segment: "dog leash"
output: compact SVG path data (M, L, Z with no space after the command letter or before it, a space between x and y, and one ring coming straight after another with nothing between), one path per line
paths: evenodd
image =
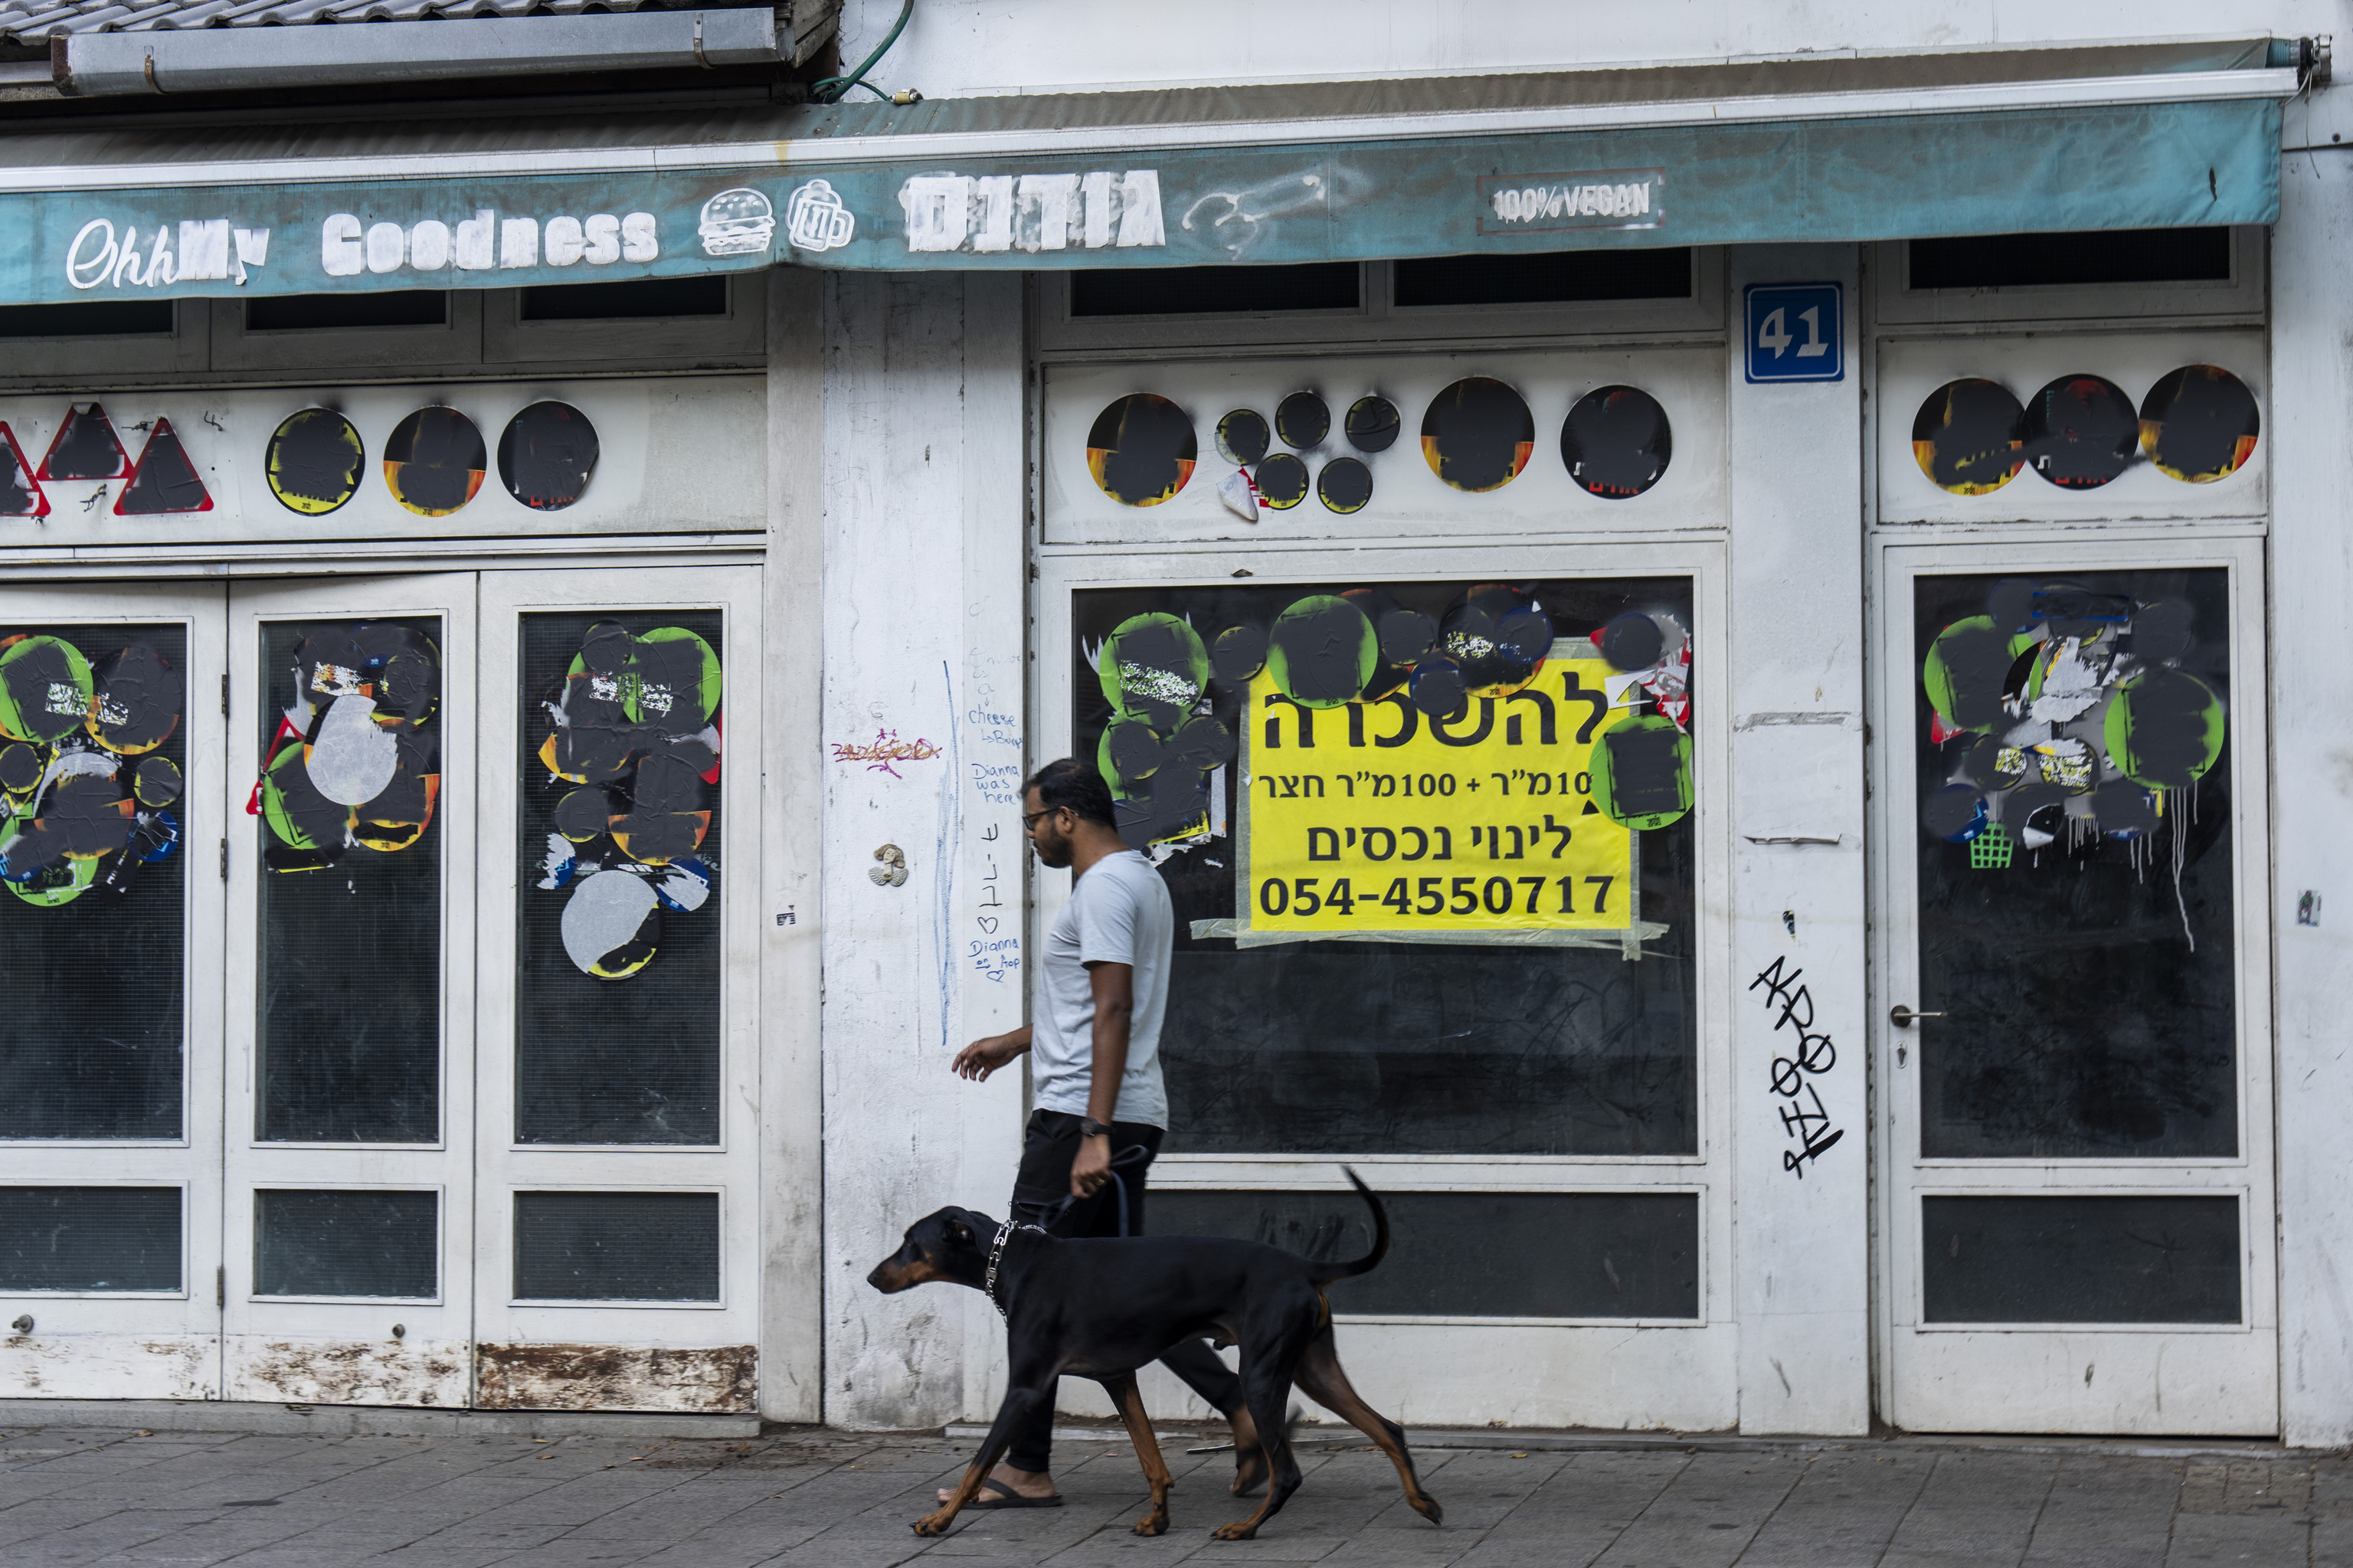
M997 1297L996 1282L1005 1248L1015 1232L1027 1230L1045 1236L1051 1234L1049 1227L1066 1216L1079 1200L1074 1193L1061 1199L1043 1212L1044 1225L1008 1219L1002 1223L992 1243L985 1274L985 1292L1003 1319L1010 1319L1008 1308ZM1124 1163L1133 1166L1148 1165L1152 1155L1143 1145L1133 1145L1115 1155L1109 1173L1116 1191L1118 1237L1128 1237L1128 1211L1124 1183L1117 1168Z

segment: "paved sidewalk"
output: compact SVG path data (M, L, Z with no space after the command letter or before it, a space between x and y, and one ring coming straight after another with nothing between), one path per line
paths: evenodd
M1229 1455L1187 1456L1184 1437L1166 1445L1178 1480L1170 1534L1152 1540L1129 1533L1147 1498L1133 1455L1124 1443L1065 1443L1062 1510L968 1514L948 1539L922 1542L907 1528L969 1447L951 1440L797 1432L756 1440L241 1436L16 1426L0 1434L0 1565L233 1563L238 1568L745 1568L763 1563L878 1568L923 1557L966 1568L1318 1562L1360 1568L1598 1564L1611 1568L1980 1568L2023 1563L2086 1568L2210 1564L2353 1566L2353 1460L2251 1448L2242 1455L2137 1456L2094 1446L1989 1446L1947 1443L1738 1444L1577 1449L1424 1448L1420 1464L1448 1518L1434 1529L1403 1506L1387 1460L1367 1449L1331 1446L1303 1452L1305 1487L1254 1542L1212 1543L1208 1529L1241 1513L1225 1492Z

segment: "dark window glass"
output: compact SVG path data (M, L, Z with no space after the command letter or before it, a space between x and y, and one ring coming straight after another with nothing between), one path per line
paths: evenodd
M0 630L0 730L29 738L0 740L0 856L11 873L0 895L0 929L17 1003L0 1022L0 1138L169 1139L181 1137L185 1006L185 860L180 825L185 818L186 627L171 624L13 626Z
M58 1290L144 1292L178 1290L182 1286L182 1195L177 1187L24 1186L0 1188L0 1291Z
M174 302L169 300L123 300L67 303L0 306L0 339L70 336L163 335L174 331Z
M1472 1193L1394 1192L1382 1195L1393 1228L1391 1250L1374 1272L1328 1287L1334 1312L1479 1317L1695 1319L1698 1315L1698 1198L1691 1193ZM1365 1256L1373 1240L1370 1216L1356 1193L1247 1191L1155 1191L1147 1197L1149 1234L1226 1236L1265 1243L1319 1262Z
M383 621L315 620L265 623L261 630L269 698L255 720L257 753L262 760L259 956L259 1137L282 1141L426 1143L439 1138L443 869L440 820L440 618L425 617Z
M448 296L445 291L419 290L258 297L246 301L246 325L248 332L446 325Z
M2228 281L2232 275L2232 230L2223 227L1961 237L1908 240L1908 287L1915 291L2179 281Z
M2168 1196L1931 1196L1923 1199L1924 1318L1929 1322L2235 1323L2242 1320L2239 1204L2235 1197Z
M1360 304L1360 269L1355 262L1324 262L1273 267L1229 266L1083 270L1071 274L1071 313L1073 317L1187 314L1245 314L1269 312L1355 311Z
M522 617L518 910L515 1046L518 1141L541 1143L712 1144L720 1134L722 941L718 882L723 850L720 802L723 615L712 610L626 614L535 614Z
M716 1301L719 1298L719 1198L715 1192L533 1192L515 1194L515 1298L527 1300Z
M525 322L717 316L728 314L728 280L723 275L526 287L521 290L521 319Z
M430 1298L438 1295L438 1192L427 1191L259 1189L256 1192L256 1291L257 1295Z
M2042 577L1924 577L1915 581L1920 1010L1945 1014L1918 1027L1923 1154L1930 1158L2228 1157L2238 1152L2227 573L2211 569Z
M1660 1155L1696 1150L1693 824L1668 801L1654 826L1634 832L1607 885L1567 848L1610 842L1577 733L1605 711L1594 666L1573 695L1566 662L1595 657L1590 632L1618 623L1679 681L1692 609L1688 579L1528 581L1504 588L1453 582L1117 588L1074 594L1074 749L1113 781L1127 841L1154 854L1174 901L1176 933L1162 1063L1181 1150ZM1303 904L1294 890L1260 886L1238 902L1244 770L1259 811L1322 810L1265 797L1287 786L1331 806L1334 838L1308 840L1318 901L1348 876L1353 914L1310 935L1241 926ZM1312 604L1346 592L1381 630L1346 676L1388 694L1314 711L1313 751L1291 702L1262 689L1267 646L1306 630L1285 678L1296 683L1327 640ZM1107 658L1112 671L1171 656L1151 645L1153 615L1184 626L1203 650L1195 671L1141 669L1123 717L1106 694L1104 643L1135 621L1141 641ZM1479 667L1477 658L1503 658L1497 627L1472 624L1493 592L1511 595L1547 623L1526 645L1552 650L1539 675ZM1398 839L1342 838L1342 815L1381 792ZM1463 705L1448 747L1481 741L1486 751L1437 748L1416 700L1444 715L1448 681ZM1598 903L1623 930L1516 929L1550 919L1565 896L1588 918ZM1612 719L1630 725L1638 710L1672 776L1678 733L1646 703ZM1383 737L1403 733L1409 717L1428 759L1402 780ZM1366 939L1369 930L1414 931L1419 940ZM1438 650L1491 649L1461 664ZM1482 695L1518 680L1518 697Z
M1693 291L1693 260L1690 248L1599 249L1501 256L1461 256L1398 260L1393 265L1393 300L1398 306L1489 305L1622 300L1689 298Z

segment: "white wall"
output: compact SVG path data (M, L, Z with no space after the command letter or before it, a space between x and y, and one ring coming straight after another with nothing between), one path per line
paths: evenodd
M1018 768L1024 596L1019 280L969 274L833 274L825 287L822 779L826 1420L853 1428L939 1425L965 1411L968 1318L981 1322L972 1338L996 1354L995 1317L978 1295L942 1284L884 1298L863 1282L912 1222L950 1202L1001 1213L1018 1150L1022 1092L1018 1072L976 1087L952 1076L949 1059L967 1039L1021 1021L1020 970L997 982L976 977L969 945L989 919L1014 939L1022 937L1018 810L975 787L976 765ZM832 760L837 744L871 744L885 734L937 753L890 764ZM888 842L902 849L910 874L900 887L873 884L874 850ZM988 914L985 881L992 854L1007 912Z
M1862 386L1855 246L1784 246L1734 250L1727 292L1736 347L1727 363L1732 504L1730 581L1733 833L1733 972L1736 1308L1740 1323L1740 1429L1752 1433L1860 1434L1869 1430L1869 1116L1865 1005ZM1833 282L1844 285L1846 376L1835 383L1749 386L1745 379L1743 293L1748 283ZM1784 1152L1799 1147L1779 1118L1788 1101L1773 1092L1775 1057L1796 1055L1797 1031L1752 983L1778 962L1778 975L1806 988L1814 1031L1831 1035L1837 1054L1831 1069L1808 1080L1844 1138L1798 1173L1785 1168ZM1798 837L1833 842L1757 842Z
M2344 434L2352 418L2353 294L2345 264L2353 233L2353 143L2329 144L2325 130L2315 151L2288 153L2282 168L2282 217L2273 238L2273 430L2276 454L2271 566L2274 923L2281 1247L2282 1410L2285 1441L2295 1446L2338 1446L2353 1441L2353 1161L2347 1159L2343 1129L2353 1094L2353 641L2345 609L2353 599L2353 530L2348 530L2346 499L2353 491L2353 461ZM2335 89L2314 109L2313 121L2353 134L2353 90ZM2297 925L2297 905L2306 890L2320 895L2319 926Z
M1125 0L919 0L906 30L873 75L885 90L914 87L931 97L1069 90L1077 88L1545 70L1581 66L1814 52L1968 48L2207 37L2296 37L2333 31L2353 48L2353 12L2343 0L1898 0L1879 4L1821 4L1817 0L1683 0L1638 6L1502 0L1346 0L1323 5L1267 5L1259 0L1198 0L1187 5L1146 5ZM898 18L900 0L843 0L842 53L846 68L861 61Z

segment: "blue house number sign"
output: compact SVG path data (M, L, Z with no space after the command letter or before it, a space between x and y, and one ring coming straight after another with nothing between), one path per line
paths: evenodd
M1751 285L1746 291L1746 380L1751 383L1839 381L1843 376L1841 284Z

